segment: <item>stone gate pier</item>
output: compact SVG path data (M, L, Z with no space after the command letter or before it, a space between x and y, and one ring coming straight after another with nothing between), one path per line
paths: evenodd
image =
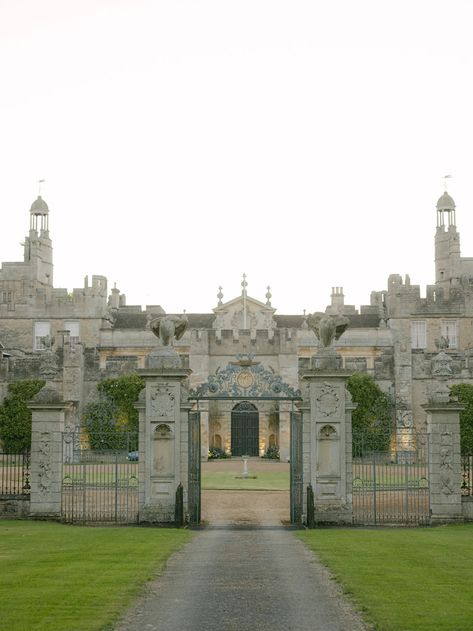
M315 522L321 524L352 524L352 481L353 477L352 460L352 411L355 407L345 385L352 372L341 369L341 357L336 352L333 346L333 340L338 338L348 326L348 320L340 316L334 317L318 314L309 317L309 325L315 332L321 343L318 351L311 359L311 368L301 374L303 401L300 407L303 425L303 486L305 490L310 483L314 493L314 512ZM304 493L304 515L307 516L307 497Z
M188 402L186 383L192 371L181 367L181 361L171 343L179 324L173 316L157 319L153 331L160 339L163 345L154 350L147 358L147 367L138 371L145 381L145 387L136 406L139 412L139 514L138 518L140 523L168 523L175 521L175 497L177 488L181 482L184 486L184 512L187 512L188 446L188 413L191 406ZM164 330L167 325L171 329L170 333Z
M30 516L40 518L59 519L61 515L61 504L63 453L62 455L63 435L65 424L65 414L70 405L68 402L64 402L61 394L54 388L45 385L28 405L32 413L31 464L31 481Z

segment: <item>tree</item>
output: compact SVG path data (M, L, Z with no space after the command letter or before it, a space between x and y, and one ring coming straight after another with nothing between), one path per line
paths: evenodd
M113 403L116 409L116 424L130 430L138 430L138 411L134 408L134 404L137 400L141 391L145 385L143 378L136 374L131 374L122 376L115 378L107 379L100 382L97 387L100 394L105 396L107 400Z
M31 446L32 416L31 410L28 409L27 404L41 389L45 384L45 380L20 380L8 385L8 393L0 407L0 439L3 444L3 450L13 453L17 453L29 450Z
M389 447L393 423L393 403L391 397L382 391L370 375L363 373L355 373L348 379L347 388L357 406L352 415L352 427L354 436L362 436L364 444L369 446L370 450L383 451Z
M450 391L452 396L457 398L459 402L465 405L465 409L460 412L460 434L461 454L473 454L473 385L469 384L457 384L450 387Z
M144 380L135 374L103 380L96 386L100 396L99 401L89 403L84 409L84 422L89 438L91 449L126 449L131 450L136 449L138 426L138 411L133 407L144 385Z

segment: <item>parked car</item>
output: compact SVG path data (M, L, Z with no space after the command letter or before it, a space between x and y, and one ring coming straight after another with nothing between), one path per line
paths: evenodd
M127 460L132 461L138 461L139 457L139 452L137 451L130 451L127 456Z

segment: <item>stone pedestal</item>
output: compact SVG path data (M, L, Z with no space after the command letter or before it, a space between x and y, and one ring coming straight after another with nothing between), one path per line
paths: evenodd
M148 368L138 371L145 381L145 387L136 406L139 411L139 522L164 523L174 522L175 498L176 489L181 482L187 487L187 465L188 452L187 448L188 412L187 391L184 385L192 370L181 368L178 356L168 348L161 354L155 351L148 359ZM183 501L186 505L186 494Z
M433 401L423 406L427 414L427 423L429 438L429 476L431 523L435 524L462 521L461 474L460 429L459 413L465 407L457 403Z
M314 491L315 522L321 524L352 524L352 440L351 417L354 406L345 385L350 373L342 370L327 370L315 368L302 374L302 379L308 382L305 399L300 407L303 417L303 463L304 515L307 515L306 496L306 488L310 483ZM321 357L322 361L314 365L337 366L336 360L327 356Z
M62 447L65 415L65 411L69 404L62 401L61 395L54 389L45 386L28 405L32 412L31 474L30 516L41 518L61 518L62 467Z

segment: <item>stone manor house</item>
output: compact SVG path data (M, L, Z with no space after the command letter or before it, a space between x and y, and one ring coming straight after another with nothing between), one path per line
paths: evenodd
M150 321L165 313L161 305L129 306L117 287L109 289L105 277L97 275L85 279L83 287L69 290L53 287L53 250L49 230L49 208L40 195L31 206L29 232L25 239L23 261L3 263L0 272L0 401L6 395L8 383L24 378L43 378L62 393L64 400L74 402L66 420L69 427L79 426L83 406L96 396L96 382L144 367L145 358L158 343L150 328ZM422 298L419 286L396 274L389 275L386 289L371 292L370 303L359 308L344 304L343 288L334 286L326 313L346 315L350 322L349 328L336 343L337 352L341 354L344 368L371 374L383 390L391 393L395 402L395 421L401 437L425 428L426 414L422 406L427 401L430 385L435 377L439 349L448 355L449 383L473 382L473 258L461 257L454 200L446 191L436 203L435 282L426 288L426 297ZM192 369L189 387L195 388L243 357L280 377L285 384L297 389L299 369L306 368L319 342L308 326L305 314L279 314L272 304L270 289L262 301L249 296L243 279L241 295L225 302L220 288L216 306L208 313L188 313L188 330L175 345L184 366ZM257 420L252 442L238 448L261 456L268 446L279 445L282 458L288 458L290 402L276 401L244 402L214 400L200 403L202 427L202 456L206 455L209 447L219 447L238 454L234 442L239 409L251 407Z

